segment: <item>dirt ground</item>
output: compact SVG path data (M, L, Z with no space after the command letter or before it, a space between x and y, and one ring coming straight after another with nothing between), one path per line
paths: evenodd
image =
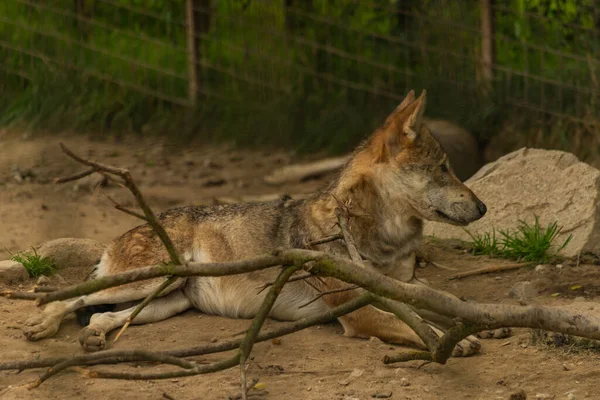
M94 190L95 177L80 183L53 185L53 178L78 172L80 168L60 153L57 143L61 140L82 155L111 164L130 168L155 212L179 205L211 204L215 197L278 193L299 194L311 192L323 184L326 178L275 188L262 183L262 177L276 167L297 158L281 152L243 151L197 145L177 149L152 139L123 142L94 142L83 137L24 138L20 135L3 132L0 137L0 259L9 258L8 251L23 250L47 240L63 237L82 237L106 242L139 223L133 218L114 210L103 193L108 194L125 205L132 204L125 190L110 186ZM545 393L558 399L600 399L600 358L598 354L575 349L554 349L531 344L529 330L518 329L510 339L484 340L481 354L467 359L451 359L446 366L416 362L386 366L382 362L383 357L401 349L380 342L345 338L338 323L330 323L284 337L279 344L266 342L255 345L249 376L258 377L265 387L255 398L276 399L367 399L392 393L390 399L505 399L522 389L530 399ZM550 264L543 272L527 269L450 281L446 278L457 272L502 262L468 255L464 251L437 245L431 251L431 257L451 270L428 265L418 270L418 275L437 287L472 300L496 303L517 303L507 295L514 282L530 280L539 291L536 302L547 304L570 304L576 299L592 309L598 292L600 269L595 265L564 263L562 269ZM225 399L238 392L238 369L207 376L153 381L117 381L86 379L75 371L67 371L31 391L19 386L35 379L42 370L0 372L0 399L161 399L170 396L175 399ZM205 315L191 310L165 321L144 326L131 326L117 344L116 348L173 349L226 339L246 328L249 322ZM37 342L26 342L20 328L25 319L36 310L31 302L0 299L0 354L3 361L82 353L76 337L80 328L72 318L68 319L55 337ZM63 270L58 273L68 284L79 281L89 271ZM150 369L156 366L131 364L120 369ZM203 361L216 361L217 355L198 358ZM355 368L361 376L348 378ZM34 285L32 280L22 285L26 289ZM569 290L574 285L582 285L578 290Z

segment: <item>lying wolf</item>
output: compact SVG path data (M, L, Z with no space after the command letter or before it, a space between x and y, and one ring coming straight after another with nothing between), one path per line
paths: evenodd
M307 242L337 233L335 211L340 201L351 206L352 216L348 224L361 256L370 264L386 275L402 281L414 283L415 252L421 240L423 219L464 226L486 214L486 206L455 175L444 152L423 122L426 98L425 90L417 100L412 90L380 127L355 151L336 179L323 190L306 199L294 200L288 197L268 202L209 207L181 207L164 212L159 218L185 262L222 262L245 259L271 252L278 248L303 248ZM233 276L180 278L157 298L150 302L134 320L133 324L146 324L166 319L193 307L203 312L234 318L250 318L256 315L266 293L256 289L275 279L280 269L275 267L262 271ZM150 295L165 279L156 278L107 289L69 301L50 303L44 310L27 321L24 333L29 340L37 340L54 335L66 314L108 304L131 308L94 313L80 335L80 343L87 352L105 349L107 333L124 324L138 301ZM147 224L131 230L115 240L106 250L95 270L96 278L168 261L169 257L160 240ZM318 294L314 287L331 290L344 285L341 281L331 278L317 279L310 285L302 280L286 284L269 315L276 320L297 320L342 304L357 295L355 290L328 295L301 308ZM386 342L424 347L423 342L410 328L392 314L369 305L339 319L347 337L377 337ZM454 351L454 356L469 356L480 348L477 338L469 337L458 344ZM338 241L318 245L316 249L341 257L348 257L344 242Z

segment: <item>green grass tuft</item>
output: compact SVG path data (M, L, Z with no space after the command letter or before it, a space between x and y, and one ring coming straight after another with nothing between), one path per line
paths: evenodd
M505 230L498 230L500 237L496 237L496 231L494 228L492 233L486 233L482 235L474 235L469 231L465 229L472 240L471 246L473 255L488 255L492 257L500 257L524 261L546 263L552 255L553 256L565 247L572 238L571 234L560 247L551 255L549 251L554 241L561 231L563 227L559 227L557 222L550 224L545 228L540 227L538 216L535 216L534 223L530 224L519 219L519 224L515 231Z
M48 257L41 257L33 247L33 253L27 252L23 252L15 254L10 253L11 255L11 260L21 263L26 269L31 277L38 277L44 275L48 276L52 275L56 272L56 268L54 264Z

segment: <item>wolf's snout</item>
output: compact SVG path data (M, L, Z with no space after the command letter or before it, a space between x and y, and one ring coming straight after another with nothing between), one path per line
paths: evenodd
M487 211L487 208L485 204L481 201L478 198L476 201L477 207L482 218L486 213Z

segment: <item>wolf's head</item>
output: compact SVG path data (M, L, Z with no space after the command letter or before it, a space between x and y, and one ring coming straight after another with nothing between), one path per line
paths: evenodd
M403 101L389 116L382 127L373 134L353 161L358 168L368 173L380 198L392 207L404 207L406 211L419 218L459 225L465 225L481 218L486 212L486 206L455 175L447 157L440 145L423 123L423 117L426 101L425 90L416 101L414 91L410 91Z

